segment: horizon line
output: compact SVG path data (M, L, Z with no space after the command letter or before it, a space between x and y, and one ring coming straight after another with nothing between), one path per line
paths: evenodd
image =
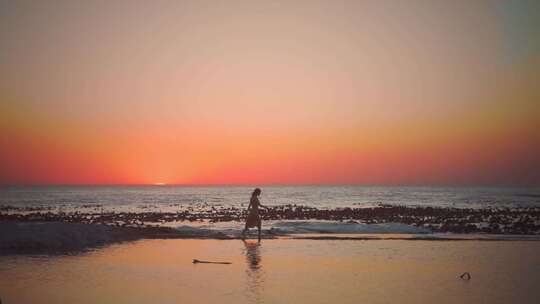
M233 183L229 184L223 183L210 183L206 184L202 183L183 183L124 183L97 183L93 184L89 183L69 183L65 184L59 183L30 183L4 184L0 183L0 187L107 187L105 186L114 187L249 187L255 187L259 186L276 187L325 186L346 186L369 187L437 187L460 188L500 187L531 188L535 188L540 187L540 185L534 184L374 184L352 183L287 183L283 184L279 183Z

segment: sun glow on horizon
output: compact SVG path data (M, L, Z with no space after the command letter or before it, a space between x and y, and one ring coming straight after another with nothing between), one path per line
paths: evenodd
M0 57L0 184L135 184L160 186L182 184L335 184L540 185L540 87L536 78L540 69L540 19L534 14L540 10L540 1L339 1L236 1L224 3L204 0L187 0L155 3L150 1L77 2L62 0L25 2L7 1L0 3L0 40L5 46Z

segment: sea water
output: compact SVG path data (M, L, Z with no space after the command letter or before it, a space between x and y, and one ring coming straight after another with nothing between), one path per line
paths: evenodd
M4 304L44 303L115 303L297 303L301 304L334 303L516 303L524 304L537 303L540 296L540 242L506 241L416 241L398 240L355 241L275 239L261 242L232 240L144 240L113 245L80 254L48 257L40 256L0 256L0 296ZM227 265L213 264L192 264L192 259L231 262ZM467 271L473 278L465 281L458 276Z
M321 208L354 207L373 207L381 204L411 206L453 207L460 208L507 207L540 206L540 188L536 187L521 188L501 187L396 187L344 185L342 186L262 186L261 202L269 206L293 204ZM204 205L242 207L247 205L254 187L242 186L2 186L0 190L0 202L1 206L68 208L101 207L107 210L146 212L149 208L153 211L166 211L179 206L199 206Z
M250 196L255 186L25 186L0 187L0 212L13 213L44 212L78 212L91 213L114 212L174 212L186 210L203 211L213 208L247 208ZM383 204L388 205L447 207L460 208L517 207L531 207L540 206L540 188L482 187L392 187L343 185L339 186L262 186L261 204L268 206L289 205L301 205L323 209L350 207L355 208L375 207ZM266 228L274 228L281 232L292 233L426 233L425 229L399 224L385 224L373 225L316 221L271 221L263 223ZM242 229L242 223L235 222L210 223L206 222L188 223L183 221L163 224L184 230L199 229L203 234L205 229L219 230L233 234Z

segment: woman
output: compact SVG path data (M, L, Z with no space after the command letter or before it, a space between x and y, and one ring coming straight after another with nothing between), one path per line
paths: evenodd
M258 239L260 243L261 237L261 220L259 214L259 207L263 208L268 209L268 208L260 204L258 197L261 193L261 189L257 188L253 191L248 208L248 218L247 216L245 227L242 233L242 237L244 240L246 232L249 228L257 226L258 228Z

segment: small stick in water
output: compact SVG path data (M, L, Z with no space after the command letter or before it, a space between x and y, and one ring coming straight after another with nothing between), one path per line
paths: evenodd
M230 262L221 262L207 261L195 259L193 259L193 263L195 264L200 263L217 264L233 264Z
M464 272L460 277L461 279L466 280L470 280L471 278L471 276L469 272Z

